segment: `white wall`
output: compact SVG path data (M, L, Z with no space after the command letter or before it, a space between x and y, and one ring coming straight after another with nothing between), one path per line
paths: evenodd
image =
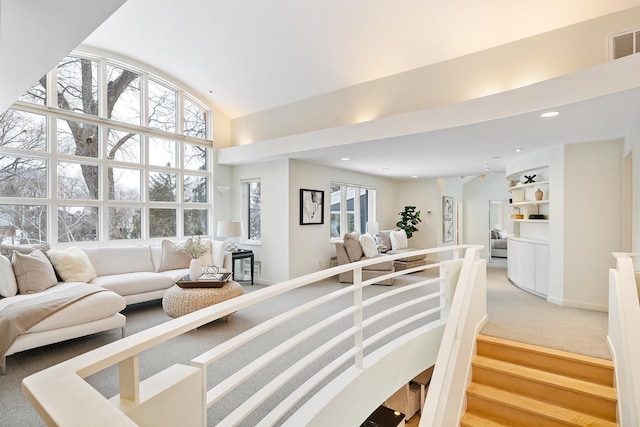
M296 160L289 160L289 180L287 185L288 197L290 201L287 211L280 209L280 215L287 216L288 211L289 251L290 262L289 273L290 278L296 277L329 267L330 258L335 256L335 246L330 240L330 206L327 202L330 195L330 185L332 181L370 186L376 188L377 218L381 229L392 228L397 220L398 204L397 189L400 182L390 179L333 168ZM299 193L299 189L325 190L324 217L324 225L299 225Z
M261 223L262 245L241 245L241 247L254 250L255 260L261 262L261 277L259 281L267 283L277 283L288 279L290 261L289 232L289 225L290 219L287 214L291 202L288 191L289 185L289 165L287 159L233 167L232 178L232 191L229 195L232 204L231 217L227 218L217 218L217 220L229 220L242 221L242 194L239 180L245 179L260 178L261 184Z
M441 228L442 224L441 219L440 202L438 188L436 180L420 180L419 179L402 181L398 183L397 194L398 199L393 214L392 220L383 229L391 229L396 228L395 224L400 218L399 213L404 210L404 206L416 206L416 210L420 212L421 223L417 226L418 230L409 241L409 246L417 248L428 248L437 247L440 241L438 238L441 233Z
M477 177L467 182L463 185L464 205L464 243L468 244L481 245L485 247L481 253L481 258L488 258L489 230L494 225L489 223L489 202L493 200L508 202L509 197L508 188L508 182L503 174L491 174L481 178ZM507 222L508 217L507 215L502 223L504 231L511 232L511 224Z
M640 119L631 131L627 136L625 140L625 154L629 153L633 153L632 174L632 198L631 202L632 210L632 252L640 252L640 217L637 212L640 212ZM640 265L636 265L636 269L640 270Z
M608 270L615 267L615 262L610 253L621 250L621 167L623 148L621 140L565 145L565 176L563 197L565 210L564 223L564 287L563 298L566 305L606 310L608 303Z

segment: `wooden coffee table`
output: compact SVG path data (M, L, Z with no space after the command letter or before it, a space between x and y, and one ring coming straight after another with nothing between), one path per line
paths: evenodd
M169 317L176 318L198 310L235 297L243 295L243 290L241 285L234 281L229 281L221 287L199 288L182 288L175 284L165 292L162 301L163 310ZM227 322L231 319L231 314L224 317Z

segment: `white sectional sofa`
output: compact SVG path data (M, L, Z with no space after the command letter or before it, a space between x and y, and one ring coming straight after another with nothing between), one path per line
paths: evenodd
M46 252L54 267L56 276L53 286L40 290L20 293L25 290L24 275L21 289L17 286L15 257L12 253L12 248L2 247L2 252L5 256L0 262L0 323L4 314L15 311L17 307L37 301L46 303L76 289L91 290L95 292L56 311L21 333L4 352L0 350L0 374L5 372L6 356L29 349L116 328L122 328L123 336L126 319L120 312L128 305L162 298L164 292L174 284L176 280L188 274L190 258L177 250L175 244L164 240L161 245L152 246L106 247L84 248L80 251L75 247L57 251L48 250L43 246L41 252ZM232 255L224 251L224 242L202 239L211 250L201 258L204 265L215 265L222 271L232 271ZM14 258L14 262L6 263L9 255ZM22 246L18 253L27 253Z

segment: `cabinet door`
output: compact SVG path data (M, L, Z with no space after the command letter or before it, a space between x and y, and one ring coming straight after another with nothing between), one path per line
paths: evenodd
M548 245L535 245L535 261L536 259L535 268L535 276L536 280L535 287L536 292L541 294L548 295L549 281L549 273L548 250Z
M510 280L515 283L519 283L519 265L517 261L517 257L520 252L521 241L513 240L509 239L507 249L507 273Z
M522 266L522 279L521 286L536 291L536 264L535 259L536 256L535 247L539 245L528 243L522 243L522 248L519 260Z

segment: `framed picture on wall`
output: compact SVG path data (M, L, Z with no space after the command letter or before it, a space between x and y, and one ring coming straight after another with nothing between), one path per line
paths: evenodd
M449 242L453 241L453 233L454 235L453 224L454 224L453 220L449 220L445 219L443 222L443 242Z
M300 189L300 225L320 224L324 224L324 191L307 189Z
M443 196L443 218L446 219L453 219L453 198L448 196Z

